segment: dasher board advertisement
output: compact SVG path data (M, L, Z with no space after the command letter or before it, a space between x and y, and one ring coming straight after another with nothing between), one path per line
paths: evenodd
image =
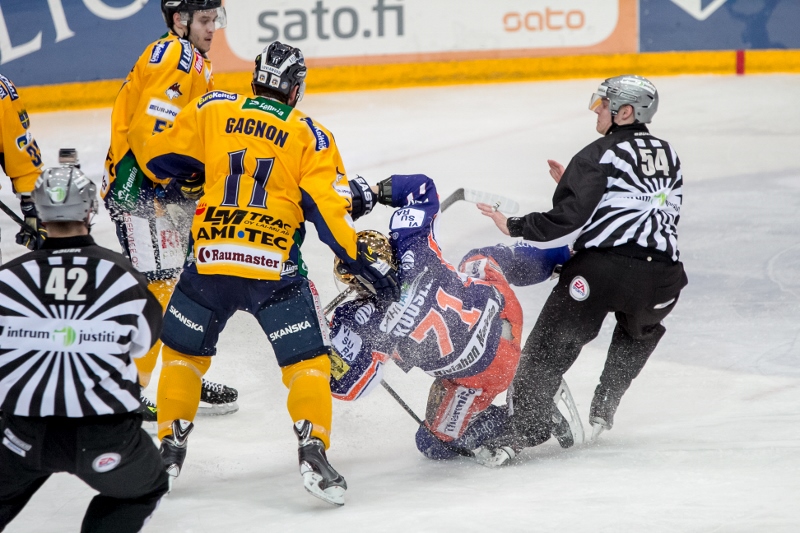
M160 0L0 0L0 72L19 86L52 84L124 78L146 46L167 32L160 10Z
M334 65L496 57L514 57L584 53L628 53L637 51L636 18L636 0L277 0L266 2L259 0L227 1L228 26L221 43L216 43L211 55L217 71L249 70L254 57L270 42L277 40L300 48L313 65Z

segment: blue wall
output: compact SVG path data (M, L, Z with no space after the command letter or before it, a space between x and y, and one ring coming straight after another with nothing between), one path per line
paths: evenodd
M728 0L705 20L700 21L670 0L640 0L640 52L670 51L756 49L800 49L800 0ZM693 3L705 9L712 5L712 0L699 0Z
M125 77L147 44L157 39L167 31L161 15L159 0L150 0L136 13L122 20L107 20L91 13L82 0L61 0L67 25L75 35L56 43L57 34L53 16L46 0L0 0L0 5L5 22L5 30L0 24L0 32L7 31L12 46L19 46L32 40L41 32L41 49L0 65L0 72L9 78L17 85L37 85L119 78ZM142 0L102 0L104 5L114 8L121 8Z

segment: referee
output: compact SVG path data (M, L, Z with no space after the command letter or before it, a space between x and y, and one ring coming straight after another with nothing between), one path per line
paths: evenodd
M53 472L73 473L100 493L91 500L80 531L119 533L140 531L168 489L167 476L157 448L142 427L137 372L133 359L144 355L159 337L163 311L143 279L122 255L97 246L89 235L90 219L97 211L96 187L74 165L44 170L31 195L49 235L41 250L24 255L0 268L0 431L0 532L22 509Z
M484 215L491 217L503 234L526 239L542 249L573 242L574 256L564 264L557 286L552 291L525 346L513 386L514 415L504 435L494 443L495 463L501 465L525 447L537 445L550 438L552 401L562 377L578 357L583 346L596 337L607 314L613 311L617 322L602 375L591 405L590 420L596 434L611 427L621 398L641 370L666 330L661 321L672 311L687 280L677 247L677 228L682 200L682 173L679 158L670 144L651 135L647 127L657 109L659 98L655 86L645 78L633 74L606 79L592 96L589 108L598 115L596 129L603 136L576 154L566 168L550 160L551 174L558 182L551 211L507 218L487 204L477 205Z

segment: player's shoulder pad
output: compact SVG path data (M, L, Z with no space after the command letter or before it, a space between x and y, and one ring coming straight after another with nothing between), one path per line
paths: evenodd
M205 94L197 99L197 108L200 109L206 105L213 102L235 102L240 96L239 94L216 90Z

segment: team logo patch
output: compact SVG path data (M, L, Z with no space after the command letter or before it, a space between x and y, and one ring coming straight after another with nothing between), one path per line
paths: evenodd
M121 454L110 452L108 453L102 454L96 457L92 463L92 469L99 473L102 473L110 471L116 468L121 462Z
M300 120L307 124L316 139L316 144L315 151L321 151L327 149L330 145L330 141L326 133L321 129L314 124L311 118L306 117Z
M157 64L161 62L164 56L166 50L170 43L171 42L162 42L155 45L152 50L151 57L149 62L152 64Z
M199 73L203 73L202 72L204 66L204 62L203 58L199 52L195 51L195 55L194 66L195 70Z
M198 101L197 106L198 109L202 108L205 105L210 102L223 100L226 101L237 101L237 95L230 93L219 91L213 91L200 98Z
M393 230L405 228L416 228L421 226L425 218L425 212L424 210L413 208L398 209L393 215L390 224L390 228Z
M165 92L166 96L171 100L183 95L180 89L180 83L173 83Z
M282 258L281 254L276 253L264 250L234 245L221 244L200 247L197 251L197 263L200 265L219 265L223 264L244 266L272 272L280 272L282 268Z
M20 122L23 127L23 128L27 130L29 128L30 122L29 116L26 110L24 110L20 112L19 111L18 115Z
M590 289L588 283L584 278L580 276L576 276L570 283L569 292L570 296L577 301L582 301L588 298L590 293Z

